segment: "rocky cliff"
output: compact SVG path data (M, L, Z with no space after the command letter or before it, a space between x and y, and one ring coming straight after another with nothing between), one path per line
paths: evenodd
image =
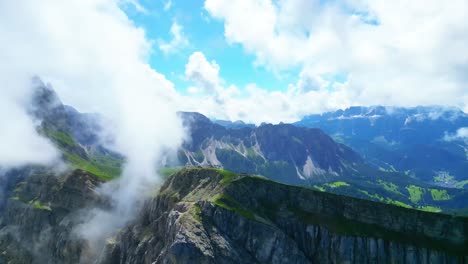
M358 154L348 147L335 141L319 129L297 127L292 125L284 124L275 125L265 124L258 127L241 127L235 128L225 127L213 122L206 117L198 113L181 112L180 114L189 130L190 140L184 143L178 157L181 164L191 166L212 166L232 171L251 174L257 174L265 176L272 180L288 184L312 187L321 190L334 193L430 211L458 211L467 207L468 192L464 190L431 185L410 176L409 172L399 172L394 168L386 169L389 165L384 168L364 162Z
M184 144L179 156L179 160L183 165L200 166L213 166L239 172L264 175L273 180L291 184L307 184L318 181L329 180L338 176L351 176L355 174L362 162L361 158L348 147L335 142L327 135L318 129L300 128L288 124L272 125L267 124L257 127L227 128L213 122L206 117L198 113L180 112L179 114L189 129L190 140Z
M238 174L218 169L208 169L194 168L184 169L168 178L157 194L148 198L139 214L113 237L109 237L103 249L91 248L91 244L76 234L76 227L83 223L83 213L92 208L110 206L97 190L100 180L88 172L77 170L56 175L47 169L35 168L16 180L16 184L10 184L3 210L0 214L0 263L213 263L466 263L468 259L468 218L424 212L277 183L261 177Z
M73 233L74 228L82 221L81 214L83 209L106 205L105 201L95 189L101 181L96 176L80 170L58 174L43 168L35 168L22 173L15 181L16 183L5 187L7 196L4 202L4 210L0 212L0 263L79 263L88 253L87 243ZM13 175L9 175L13 180Z
M108 243L105 253L100 260L101 263L466 263L468 259L468 219L414 210L326 193L275 183L264 178L241 175L214 169L186 169L168 178L158 195L147 202L137 221L127 227Z

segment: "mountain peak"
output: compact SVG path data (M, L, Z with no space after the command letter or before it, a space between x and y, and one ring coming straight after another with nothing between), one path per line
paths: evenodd
M63 108L63 104L54 90L50 84L46 85L39 77L33 77L31 84L33 88L32 105L32 110L34 114L37 118L42 118L46 116L51 112L59 108Z

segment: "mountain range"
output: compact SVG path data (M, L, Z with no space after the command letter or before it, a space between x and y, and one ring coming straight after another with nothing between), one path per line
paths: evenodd
M29 165L7 171L0 180L0 263L157 263L439 263L468 263L468 204L467 175L467 141L456 135L459 129L467 126L467 115L458 110L434 107L401 108L375 107L354 107L334 112L308 116L294 124L263 124L259 126L237 122L212 120L197 112L178 112L188 132L188 137L175 154L162 158L160 173L166 177L162 186L144 197L144 207L124 227L106 239L103 250L76 235L76 228L84 223L83 212L98 208L112 208L111 200L99 191L101 184L118 178L125 162L125 156L106 147L113 139L102 126L110 121L99 115L82 113L62 103L52 87L35 78L35 90L29 114L39 121L37 131L52 142L61 152L63 161L72 169L58 172L50 167Z
M362 156L366 161L377 166L382 170L399 171L426 182L442 186L457 187L464 187L468 182L468 137L456 136L458 130L468 129L468 115L457 108L439 107L419 107L409 108L376 106L374 107L353 107L343 110L316 115L310 115L295 123L296 126L320 128L336 140L350 146Z
M462 189L467 161L465 154L467 147L466 142L458 140L447 141L442 138L455 132L466 124L467 116L463 112L452 109L421 107L413 109L374 107L355 107L342 111L307 117L295 124L264 124L256 126L238 122L236 127L227 122L213 121L198 112L178 112L188 130L189 140L183 143L176 156L164 158L163 173L185 166L217 167L240 173L262 175L274 181L312 188L319 190L425 210L464 213L467 207L468 190ZM37 84L33 115L42 121L38 131L51 139L62 152L65 160L75 168L86 170L106 180L114 178L120 174L125 157L106 148L102 141L104 117L94 114L80 113L71 107L63 105L52 88L36 80ZM445 152L437 156L431 152L408 152L427 148ZM430 180L420 175L421 171L438 172ZM453 168L459 168L459 174L455 174ZM437 164L448 165L434 169ZM443 156L452 153L456 158ZM411 138L419 138L414 144ZM422 155L416 163L417 154ZM438 125L438 130L429 128ZM447 184L451 180L458 184ZM394 160L384 159L391 156ZM438 159L431 163L429 159ZM390 163L395 160L400 162Z

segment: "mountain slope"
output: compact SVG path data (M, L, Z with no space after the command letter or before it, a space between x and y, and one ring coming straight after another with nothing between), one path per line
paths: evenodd
M467 207L468 192L455 189L431 186L401 173L386 171L381 171L366 164L359 155L344 145L337 143L321 131L317 129L300 128L290 125L264 125L257 127L226 128L212 122L200 113L179 113L189 128L191 140L185 143L179 152L178 161L169 161L168 165L211 166L221 167L232 171L263 175L273 180L291 184L311 186L324 191L410 207L433 211L462 209ZM102 117L96 115L80 113L70 107L63 105L51 87L43 84L40 80L35 80L36 90L31 111L35 118L41 121L38 130L50 139L63 152L63 159L73 167L87 171L106 181L119 176L124 160L122 156L107 149L100 144L99 136L102 132L101 124Z
M468 219L424 212L319 192L303 188L279 184L262 178L235 174L217 169L186 169L170 177L162 187L159 195L147 202L138 220L123 230L116 238L109 242L102 263L309 263L460 263L468 260Z
M367 161L379 167L383 170L400 171L429 183L450 187L463 187L468 181L468 143L466 139L453 137L459 128L468 127L468 115L457 109L438 107L426 107L402 108L378 106L374 107L352 107L345 110L340 110L319 115L311 115L294 124L299 126L320 128L337 140L348 145L358 152Z
M75 168L91 172L105 180L109 180L116 177L120 174L123 161L122 156L103 147L99 140L99 135L102 130L100 126L101 121L100 116L80 113L71 107L63 105L60 99L50 85L45 85L39 78L33 79L34 93L32 100L31 115L34 119L40 121L37 129L39 133L51 140L52 142L62 153L63 160Z
M246 127L238 129L229 129L214 123L204 116L198 113L183 113L179 113L190 129L191 141L184 144L183 152L179 156L183 163L188 165L219 166L230 170L265 175L271 179L283 182L297 184L327 180L330 177L353 174L362 162L361 157L344 145L335 143L331 138L318 129L304 129L295 127L291 125L264 125L256 128Z
M37 171L10 188L11 190L4 212L0 217L0 263L88 263L92 260L97 263L321 263L459 263L468 262L468 218L424 212L277 183L262 177L238 174L218 169L189 168L172 175L153 197L148 197L141 212L114 237L109 237L103 251L76 235L74 231L85 220L83 212L94 207L106 207L111 205L95 190L101 182L97 176L78 170L57 176L49 171Z
M232 171L263 175L273 180L285 183L306 186L311 186L323 191L331 192L366 199L434 211L458 209L467 207L468 191L433 186L420 181L400 172L379 170L377 166L370 166L356 153L346 146L338 143L318 129L303 128L285 124L275 125L263 125L255 128L245 127L237 129L227 128L212 122L204 116L198 113L183 113L179 113L189 128L191 140L183 145L183 149L179 153L179 160L183 165L196 166L211 166L224 168Z
M89 246L73 232L74 228L83 222L83 212L97 206L108 206L108 202L97 191L97 186L103 182L100 178L82 170L77 170L57 175L55 171L42 168L35 168L23 173L21 180L18 176L15 183L7 187L3 210L0 210L0 263L80 263L80 259L90 251Z

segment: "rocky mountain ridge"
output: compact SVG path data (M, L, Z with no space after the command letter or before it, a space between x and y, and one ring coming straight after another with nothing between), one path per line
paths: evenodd
M103 263L311 263L461 263L467 260L468 238L468 219L423 212L320 192L276 183L263 178L236 174L216 169L186 169L170 177L162 187L158 196L148 201L137 221L123 230L108 245Z
M101 253L72 231L84 220L80 216L85 208L110 206L96 190L100 180L94 175L78 170L57 176L45 171L33 174L13 186L0 221L0 263L88 263L92 260L98 263L331 263L463 263L468 261L468 218L419 211L277 183L262 177L245 175L217 169L188 168L172 175L155 195L147 199L141 212L114 237L109 237Z
M218 167L238 172L263 175L271 179L285 183L313 187L319 190L432 211L453 210L457 212L466 207L466 199L468 193L460 190L435 187L412 178L403 173L389 170L380 172L377 167L370 166L355 152L345 145L338 143L318 129L302 128L286 124L275 125L265 124L258 127L246 126L227 128L215 123L199 113L179 112L188 130L190 140L184 143L177 156L163 159L168 167L191 166ZM36 120L40 120L39 132L50 139L63 153L63 160L74 168L85 170L107 181L119 176L124 161L124 157L107 149L103 144L107 139L102 138L103 126L110 122L95 114L83 114L68 106L63 105L51 86L35 79L36 91L33 101L32 114Z
M237 129L230 129L214 123L204 116L198 113L180 112L181 116L189 130L191 140L183 145L182 153L179 154L179 159L184 165L197 166L210 166L219 167L240 172L265 175L271 179L287 183L299 184L310 181L320 181L332 176L352 174L362 162L361 158L349 148L341 144L337 144L328 136L318 129L304 129L285 124L281 125L263 125L259 127L245 127Z
M97 187L103 182L97 177L87 172L79 170L71 171L58 174L45 168L35 168L22 175L20 179L16 179L17 183L8 187L8 195L4 201L4 210L0 212L0 263L79 263L91 250L86 242L74 233L74 228L83 222L82 214L84 210L102 206L109 206L105 198L97 192Z

